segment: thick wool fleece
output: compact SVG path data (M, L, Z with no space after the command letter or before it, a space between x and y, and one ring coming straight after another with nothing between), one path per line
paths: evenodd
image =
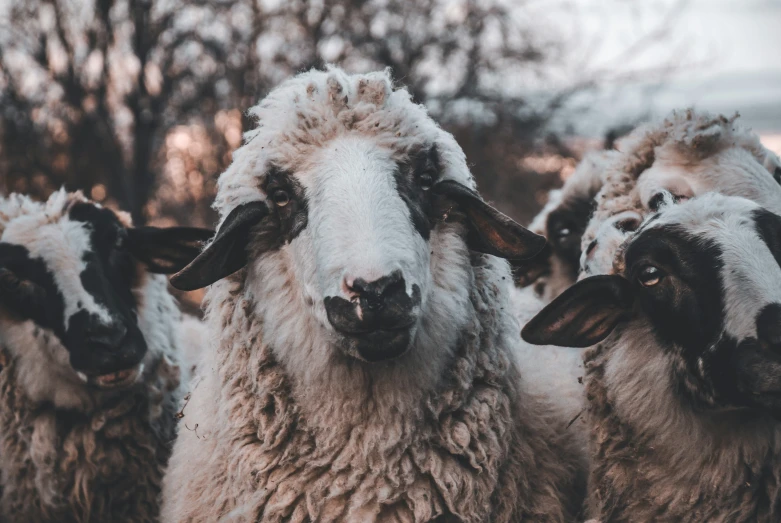
M775 212L781 212L781 188L774 178L781 173L781 163L777 155L762 146L757 135L737 124L738 115L728 118L688 109L684 111L674 111L663 121L640 126L620 142L621 154L607 165L604 184L596 197L597 207L581 242L583 252L599 235L600 227L613 216L626 211L633 211L643 217L650 214L649 201L659 190L666 190L680 196L690 197L713 191L728 195L748 198ZM598 248L593 256L601 258L594 264L606 268L615 257L614 249Z
M84 411L73 411L31 401L18 381L18 366L13 359L0 372L0 455L3 484L1 505L2 521L15 522L158 522L160 492L163 473L175 432L176 403L173 393L179 382L179 370L162 357L147 372L142 384L113 398L93 396L94 406Z
M138 322L148 346L143 375L131 389L114 392L103 392L83 385L67 367L67 352L55 335L28 321L23 322L0 311L0 491L0 522L158 522L162 477L175 434L176 414L181 394L178 359L182 347L177 335L181 314L168 290L165 276L144 273L134 291L138 305ZM60 191L43 204L18 195L0 201L0 235L9 221L24 215L26 219L58 220L73 201L87 201L79 194Z
M440 517L462 521L570 521L577 510L577 472L560 455L570 445L544 416L542 403L519 392L520 377L511 353L518 326L495 304L505 302L502 276L509 280L507 268L486 263L486 256L476 256L473 265L475 281L470 300L473 309L473 323L462 332L452 360L438 387L419 398L411 416L407 411L379 419L368 405L356 424L341 425L337 418L330 431L312 430L293 397L290 380L263 339L262 324L253 313L255 305L234 285L219 283L209 293L209 313L222 329L212 369L197 386L186 409L166 488L165 521L372 521L427 521ZM374 392L385 395L396 394L393 389ZM343 413L341 417L355 419L352 413Z
M711 417L686 406L671 385L668 372L670 355L648 350L642 343L630 343L611 348L605 343L588 350L586 354L588 411L592 462L589 480L589 515L603 522L657 521L662 522L773 522L781 520L781 424L769 418L746 417L737 412L731 417L723 412ZM624 340L636 335L640 339L648 339L650 332L624 333ZM648 390L662 391L649 395Z
M563 433L547 417L548 407L523 391L516 359L520 333L509 303L511 279L508 264L491 256L468 253L458 224L441 221L430 235L432 285L448 291L432 294L413 347L402 358L374 365L344 357L334 349L332 336L317 316L323 305L313 301L294 271L315 261L291 257L287 245L274 252L255 255L253 242L247 248L251 261L247 268L211 286L206 295L206 320L216 345L203 356L164 483L163 521L257 521L415 521L570 521L579 509L581 484ZM452 137L437 126L403 89L393 90L387 72L351 76L333 69L305 73L283 84L250 112L259 117L259 128L248 133L230 168L221 176L216 204L223 218L238 204L266 198L258 184L270 164L294 173L307 172L311 156L331 140L348 134L365 137L402 158L416 147L435 142L443 164L442 177L474 187L463 153Z

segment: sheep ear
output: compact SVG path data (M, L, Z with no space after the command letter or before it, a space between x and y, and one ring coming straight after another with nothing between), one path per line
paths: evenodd
M478 194L461 184L452 180L446 180L436 184L432 189L436 194L444 196L456 203L467 216L469 223L469 231L467 242L470 249L510 260L517 260L530 258L541 251L546 243L545 238L530 231L520 225L482 200Z
M550 274L551 270L551 263L552 249L549 243L546 243L542 250L531 258L524 260L515 260L511 261L511 265L512 273L515 284L519 287L526 287L532 284L540 277Z
M634 300L634 295L630 282L621 276L613 275L600 275L584 279L570 287L544 308L526 324L521 333L522 338L527 342L538 345L553 345L567 347L587 347L604 340L621 321L627 318Z
M247 262L247 256L246 247L251 229L270 214L267 205L261 200L240 205L231 211L218 230L213 242L206 247L194 260L171 278L171 285L178 289L188 291L205 287L243 268Z
M204 243L208 241L214 234L214 230L189 227L172 227L168 228L148 227L128 228L128 248L135 257L147 266L149 271L155 273L170 274L179 271L189 263L200 253Z

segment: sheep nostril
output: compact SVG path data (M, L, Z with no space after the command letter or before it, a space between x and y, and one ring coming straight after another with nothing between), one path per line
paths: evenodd
M352 280L351 285L347 286L349 280L345 280L345 284L352 294L351 301L355 302L360 301L361 305L369 309L381 309L387 301L394 296L404 292L406 288L404 279L400 270L396 270L388 275L369 282L361 278L356 278Z
M586 252L586 256L589 257L596 247L598 243L598 242L595 238L588 246Z

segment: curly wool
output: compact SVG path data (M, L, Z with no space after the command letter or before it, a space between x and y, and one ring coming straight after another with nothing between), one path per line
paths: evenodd
M284 249L261 256L247 268L211 286L206 297L206 317L210 329L217 337L214 350L206 353L184 417L164 485L164 521L429 521L433 519L471 521L570 521L579 508L582 489L566 441L547 417L547 406L522 392L515 351L519 328L509 309L510 272L506 263L490 256L468 254L456 224L441 222L431 236L433 284L445 288L456 273L471 282L462 302L456 289L428 307L418 338L426 341L395 361L371 365L334 355L329 335L313 317L318 311L292 277L291 260ZM326 72L311 71L286 82L252 110L261 123L234 156L234 162L220 180L216 206L224 218L236 204L265 198L257 177L271 165L294 172L302 171L310 155L328 141L345 133L360 134L403 158L421 144L436 143L443 165L442 176L475 187L460 147L400 90L393 90L387 73L349 76L333 68ZM450 312L464 318L462 327L448 316Z
M225 398L203 410L193 402L186 408L180 437L188 437L191 446L173 457L166 488L179 490L186 497L166 507L164 521L340 521L428 521L439 516L457 516L464 521L569 521L577 510L576 471L558 455L570 445L542 413L544 406L531 396L523 397L518 389L520 377L507 343L516 332L507 332L502 313L494 305L499 298L498 276L503 273L480 256L475 259L475 283L470 299L475 312L472 324L462 334L455 355L438 387L419 399L414 418L400 414L380 420L367 412L363 425L335 426L333 432L314 431L293 398L290 380L262 338L262 322L252 313L254 306L235 284L218 284L209 293L208 313L223 327L214 364L217 372L200 383L193 394L208 405L213 398ZM192 467L193 456L209 456Z
M152 522L158 520L160 493L163 473L174 437L181 378L178 362L181 346L176 334L181 314L168 290L165 276L144 274L135 292L139 303L138 322L148 346L143 375L132 388L119 392L104 392L62 377L60 354L66 352L56 335L28 321L23 322L0 311L0 342L2 358L0 373L0 466L1 476L0 520L11 522L103 522L107 521ZM0 200L0 234L11 220L21 217L53 221L59 219L72 202L88 201L80 194L58 191L45 203L34 202L26 196L14 195ZM120 214L120 219L129 226L129 217Z
M17 367L13 360L0 371L0 455L2 459L3 490L0 505L4 521L31 522L104 522L109 521L158 522L159 498L163 474L175 433L176 400L173 393L179 384L179 370L165 358L160 358L148 371L142 383L118 397L94 398L95 407L84 413L58 409L31 401L17 381Z
M751 199L775 212L781 212L781 187L769 174L781 169L781 162L775 154L762 146L757 135L737 123L738 114L729 118L688 109L684 111L675 111L660 123L650 123L639 127L621 141L621 154L608 164L604 185L596 197L597 207L581 242L584 253L599 234L600 228L612 217L623 212L637 213L643 218L650 213L649 201L657 192L665 190L684 197L691 197L711 191ZM611 246L605 253L597 253L601 260L596 265L609 266L615 255Z
M746 418L737 413L731 418L721 413L719 422L683 404L670 383L669 362L658 361L671 356L648 350L643 343L629 344L618 351L605 342L586 351L588 417L592 463L589 478L588 515L600 521L622 522L639 521L700 522L704 521L771 522L781 519L781 506L769 500L781 500L781 464L773 457L781 454L781 430L777 421L765 418ZM623 339L642 339L653 334L646 331L624 334ZM661 391L650 396L648 390ZM622 387L615 385L621 379Z

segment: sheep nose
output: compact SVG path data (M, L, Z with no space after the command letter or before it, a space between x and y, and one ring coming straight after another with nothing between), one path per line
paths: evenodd
M773 303L764 307L757 317L757 338L762 346L769 349L781 349L781 303Z
M111 350L118 349L125 338L127 334L127 328L120 323L112 324L95 323L88 327L85 333L85 340L88 344Z
M361 306L371 310L377 310L383 308L386 303L393 297L406 292L405 283L401 270L395 270L389 274L369 282L362 278L345 278L345 286L354 297L360 299Z

